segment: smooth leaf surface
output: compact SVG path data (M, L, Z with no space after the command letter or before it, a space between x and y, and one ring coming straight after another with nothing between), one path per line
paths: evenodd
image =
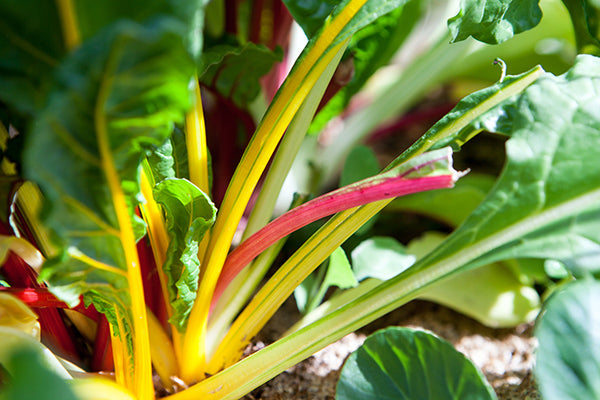
M598 334L600 327L600 320L597 311L600 306L600 283L591 280L573 282L560 289L550 297L540 320L536 326L535 335L540 342L536 354L535 376L544 400L573 399L592 399L600 397L600 338Z
M351 254L353 270L357 280L361 281L367 278L376 278L382 280L387 280L398 274L412 265L416 260L415 256L407 253L404 247L396 239L389 237L373 237L364 241L355 248Z
M471 36L480 41L490 44L497 44L507 40L519 33L535 27L541 19L542 13L539 7L539 0L461 0L459 13L448 21L448 25L452 34L452 42L461 41Z
M473 400L496 399L495 393L482 374L465 356L453 348L451 344L428 332L396 327L391 327L372 334L360 348L349 356L342 370L336 393L336 400L376 400L385 399L408 400L418 399L427 400L451 400L458 399Z
M301 26L305 33L309 38L314 36L326 19L331 13L338 3L336 0L312 0L308 1L288 0L283 0L284 3L296 22Z
M167 252L167 257L163 270L168 278L169 297L173 310L173 314L169 321L181 331L185 328L190 311L196 296L196 292L198 288L198 278L200 270L200 262L198 258L198 246L204 235L213 224L216 216L216 209L210 198L188 180L171 178L159 182L154 189L155 200L165 208L167 229L171 240Z

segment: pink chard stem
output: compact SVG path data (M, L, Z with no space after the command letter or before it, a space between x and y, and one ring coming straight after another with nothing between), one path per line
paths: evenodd
M234 250L227 258L217 284L212 302L213 307L228 285L242 269L261 253L282 238L299 229L317 220L339 212L373 202L425 191L452 187L460 175L451 166L451 151L446 148L414 158L410 164L406 163L385 172L328 193L303 204L291 210L277 218L251 236Z

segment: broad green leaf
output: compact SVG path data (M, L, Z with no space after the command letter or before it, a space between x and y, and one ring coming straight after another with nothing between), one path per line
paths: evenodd
M483 375L475 365L449 343L428 332L398 327L390 327L372 334L360 348L350 355L343 367L336 391L336 400L377 400L384 399L407 400L452 400L456 399L473 400L496 399L495 393Z
M323 265L316 271L308 277L298 286L294 292L294 297L299 310L302 313L310 312L322 302L328 289L332 287L337 287L341 289L347 289L356 286L358 283L354 275L350 264L343 249L339 247L330 255L328 265Z
M154 199L164 207L166 218L167 229L171 240L167 252L167 257L163 270L168 278L169 297L173 310L173 314L169 321L181 331L185 328L196 294L200 269L200 262L198 258L198 246L204 235L214 222L216 215L216 209L210 198L188 180L170 178L159 182L154 189Z
M131 0L127 1L113 0L105 0L100 2L92 1L77 1L73 2L76 12L79 31L83 40L90 38L109 25L121 19L126 19L141 23L149 22L158 15L176 18L182 23L179 28L189 53L198 61L202 48L202 32L204 21L204 8L209 0L166 0Z
M448 25L452 34L452 42L461 41L471 36L480 41L490 44L497 44L507 40L517 34L528 30L536 26L541 19L542 13L539 7L539 0L461 0L459 13L448 21Z
M535 377L544 400L572 399L577 400L595 399L600 397L600 337L597 333L600 329L600 319L597 314L600 303L600 282L588 280L569 283L552 295L546 304L544 313L536 327L535 335L540 343L536 353Z
M185 111L189 105L188 84L194 72L194 65L182 43L177 24L173 25L169 19L163 19L146 26L128 22L119 23L101 35L89 40L69 56L57 71L54 89L45 108L28 134L23 173L27 178L39 184L47 200L45 222L54 233L61 254L48 262L42 271L42 278L49 282L55 294L72 305L78 303L78 294L84 294L87 303L93 302L100 311L106 313L117 334L131 333L131 308L125 246L131 251L132 243L122 241L127 230L127 215L133 225L133 206L137 205L139 193L138 173L140 162L152 147L162 144L172 131L175 122L182 122ZM124 194L126 199L118 200L118 194Z
M392 237L374 237L364 241L355 248L351 254L353 270L357 280L361 281L367 278L376 278L382 280L390 279L412 265L416 259L414 255L406 253L405 247Z
M0 63L0 101L4 102L17 112L31 117L42 106L50 84L50 79L52 72L58 65L66 53L64 45L58 11L54 1L47 1L41 2L34 0L19 1L13 0L7 0L0 3Z
M200 60L199 73L200 81L207 86L212 88L225 97L230 99L238 106L245 107L256 98L260 91L259 78L268 73L275 62L281 61L282 55L281 48L273 52L264 46L249 42L240 47L227 45L214 46L205 50Z

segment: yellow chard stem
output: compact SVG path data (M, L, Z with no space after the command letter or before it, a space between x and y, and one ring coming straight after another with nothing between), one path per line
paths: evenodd
M209 194L208 153L206 139L206 135L201 96L200 89L197 78L195 75L193 81L194 106L186 115L186 146L187 146L190 181L205 193Z
M206 327L212 295L230 246L234 234L252 193L263 171L288 125L317 80L341 47L346 45L345 40L325 52L338 32L333 32L328 35L324 33L307 55L304 61L288 79L281 92L269 109L261 122L237 168L218 215L204 259L203 273L197 297L191 313L184 341L184 359L182 363L182 377L187 383L204 379L205 359L205 347Z
M141 400L154 399L154 393L148 328L145 301L135 237L132 226L126 200L114 162L111 151L105 117L104 106L107 102L113 77L105 75L102 79L94 112L94 118L98 144L102 167L110 190L119 227L119 237L123 248L131 301L131 313L133 325L133 365L129 365L131 361L130 357L126 357L126 373L133 373L132 387L127 387ZM109 59L106 70L110 71L114 70Z
M320 76L348 39L333 46L334 41L367 0L351 0L340 13L328 21L314 43L292 70L258 127L235 172L226 194L211 235L211 239L204 260L203 274L196 300L191 313L184 341L184 352L185 358L182 362L182 378L187 382L204 379L206 326L213 292L226 257L234 234L252 193L262 173L289 124Z

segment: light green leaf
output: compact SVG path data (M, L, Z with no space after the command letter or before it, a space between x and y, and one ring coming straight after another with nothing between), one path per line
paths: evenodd
M281 61L282 57L281 48L273 52L264 46L249 42L240 47L228 45L213 46L204 51L200 60L199 73L200 81L207 86L212 88L225 97L231 99L237 106L246 107L260 92L259 78L268 73L275 62Z
M451 344L428 332L396 327L390 327L372 334L359 349L350 355L343 367L336 391L336 400L377 400L384 399L407 400L452 400L456 399L473 400L496 399L495 393L481 372L462 354L453 348Z
M578 51L581 53L589 53L597 55L600 53L600 3L593 0L562 0L569 13L571 18L577 44Z
M541 19L542 13L539 7L539 0L461 0L459 13L448 21L448 25L452 34L452 42L461 41L471 36L480 41L490 44L498 44L511 38L515 35L535 27Z
M154 189L154 199L165 208L167 229L170 239L167 256L163 270L168 278L169 297L173 310L173 314L169 321L181 331L185 328L196 294L200 269L200 262L198 258L198 246L204 235L214 222L216 215L216 209L210 198L188 180L169 178L158 183Z
M411 266L416 260L415 256L407 253L404 247L396 239L389 237L374 237L364 241L355 248L351 254L353 268L356 279L360 281L370 277L385 280L389 279Z
M160 146L154 148L151 154L147 157L155 182L159 182L167 178L180 178L189 179L189 174L188 157L184 132L180 129L176 127L170 137Z
M134 225L134 211L139 195L138 169L141 161L152 147L162 144L172 131L175 122L182 122L189 104L188 85L194 71L194 65L182 43L177 24L173 25L170 20L158 20L147 26L123 21L79 47L58 70L55 86L46 107L27 134L24 173L27 178L39 184L46 198L45 222L54 234L61 253L46 264L41 277L50 283L55 294L72 305L78 303L78 295L84 293L87 302L92 301L100 311L105 312L117 334L121 325L130 333L131 301L128 291L127 266L123 248L133 244L121 242L124 227L119 225L117 211L125 208ZM127 204L117 203L113 195L122 190ZM111 182L113 168L119 182Z
M299 311L303 313L308 313L317 307L323 300L328 289L332 287L337 287L341 289L347 289L356 286L358 283L354 275L349 261L343 249L339 246L330 256L327 264L322 265L319 269L305 279L294 291L294 295Z
M535 377L544 400L560 400L564 399L581 400L600 398L600 337L598 333L600 329L600 319L597 312L600 305L600 284L596 281L579 281L568 284L553 294L548 301L544 312L534 332L540 343L536 353Z

